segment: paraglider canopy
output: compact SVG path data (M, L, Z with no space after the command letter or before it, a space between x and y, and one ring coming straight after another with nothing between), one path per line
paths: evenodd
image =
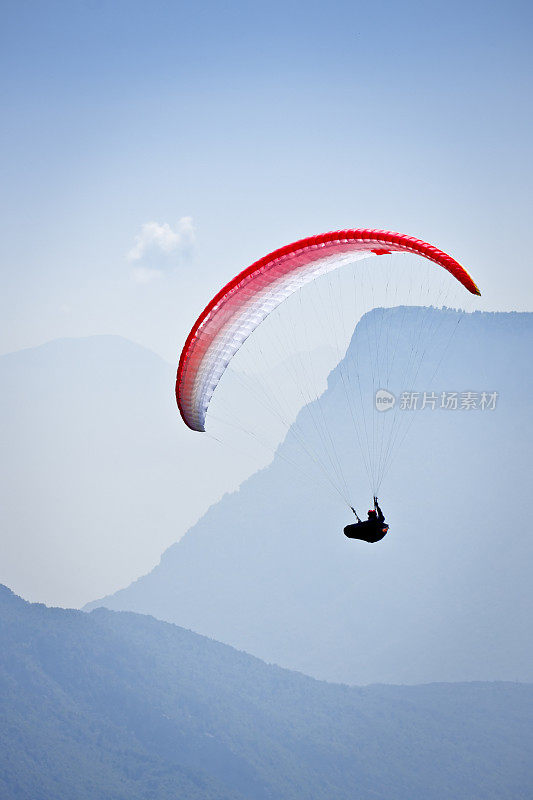
M422 257L446 270L473 295L480 295L479 289L464 268L452 257L435 247L419 239L394 232L369 229L354 229L327 233L302 239L270 253L240 273L222 288L200 315L190 331L182 351L176 381L176 397L179 410L186 425L193 430L204 431L207 411L214 392L231 359L250 335L273 310L292 294L309 282L348 263L361 259L393 253L411 253Z

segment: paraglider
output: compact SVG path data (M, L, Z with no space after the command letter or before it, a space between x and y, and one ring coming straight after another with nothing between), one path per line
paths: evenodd
M389 526L385 522L385 518L378 504L378 498L374 495L374 508L368 511L368 518L365 522L361 520L352 506L352 510L357 519L357 523L349 525L344 528L344 533L346 537L353 539L358 539L370 543L375 543L383 539L389 530Z
M331 304L334 293L323 277L338 275L341 267L378 256L380 265L395 253L416 256L410 285L395 260L384 282L379 269L354 271L355 289L351 290L358 301L365 293L370 305L357 317L347 315L342 324L353 332L354 321L362 324L362 333L351 351L350 364L345 346L338 346L337 370L345 397L344 433L337 413L334 421L340 432L337 439L321 403L324 390L301 391L304 378L313 372L313 356L311 351L299 368L288 369L303 398L299 408L306 408L308 425L302 426L281 409L285 387L280 381L272 385L271 402L274 415L285 424L285 435L292 435L311 464L351 509L351 480L346 478L344 466L355 462L346 452L348 417L374 497L390 464L393 451L403 439L406 415L399 416L400 402L393 408L390 381L398 371L404 381L414 381L428 352L424 336L443 344L448 335L442 336L427 313L432 304L444 310L446 319L455 328L457 313L446 304L455 285L475 296L481 293L469 274L454 258L427 242L399 233L370 229L353 229L329 232L297 241L264 256L230 280L207 305L191 328L182 350L176 378L176 401L183 421L192 431L205 432L213 397L232 360L247 348L267 319L294 294L302 295L304 287L320 284L326 288L314 317L306 317L312 328L325 327L330 313L333 328L342 316L341 309ZM368 520L345 527L346 536L376 543L386 535L388 528L376 499ZM284 345L297 327L290 318L295 306L290 309L288 331L270 327L270 338ZM256 437L255 418L245 427L242 412L236 412L228 423L233 432L241 427ZM422 291L419 307L401 301L406 284ZM252 402L266 407L269 400L263 382L244 409L246 414ZM428 274L441 273L444 290L432 294ZM395 283L400 286L378 305L375 298L382 286L387 289ZM340 306L349 294L338 279ZM264 350L261 346L253 361L254 370L263 359ZM398 349L407 354L404 366L395 361ZM378 402L382 394L388 397L388 406ZM309 435L313 423L316 434ZM333 339L341 338L335 329ZM369 395L375 408L369 407ZM372 274L377 285L374 291Z

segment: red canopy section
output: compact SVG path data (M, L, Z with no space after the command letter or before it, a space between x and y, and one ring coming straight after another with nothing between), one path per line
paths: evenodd
M265 256L240 273L223 287L202 312L189 333L180 358L176 384L176 399L183 420L192 430L205 431L205 419L211 398L218 383L231 359L248 337L265 318L290 295L315 278L356 260L396 252L405 252L418 255L445 269L472 294L479 295L479 289L464 268L454 259L434 246L416 238L394 232L369 229L355 229L325 233L297 241Z

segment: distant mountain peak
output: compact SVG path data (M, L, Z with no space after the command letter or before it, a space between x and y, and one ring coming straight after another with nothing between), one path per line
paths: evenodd
M436 310L406 307L409 314L461 319L438 374L439 389L457 392L498 391L501 402L493 412L424 410L416 420L379 499L392 529L378 545L349 542L341 532L353 515L319 486L296 474L284 458L291 441L287 438L271 465L249 478L238 491L216 503L180 541L168 549L153 570L116 594L90 604L148 613L226 642L270 661L322 678L354 684L513 679L532 680L533 651L524 645L533 611L530 579L524 567L533 557L533 541L518 505L508 510L510 497L527 496L531 440L530 411L531 375L523 373L533 345L533 314L488 312L460 315L453 309ZM356 445L346 429L342 454L361 472L351 486L359 509L372 502ZM331 375L322 405L330 411L330 425L337 422L336 403L342 398ZM506 524L514 530L512 549L502 534L498 513L505 508ZM298 421L304 431L305 408ZM402 310L385 310L393 318ZM358 348L355 335L351 347Z

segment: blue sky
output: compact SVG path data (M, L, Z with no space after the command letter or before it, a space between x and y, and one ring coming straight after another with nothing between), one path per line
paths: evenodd
M533 284L528 247L531 219L531 6L524 3L314 3L72 2L18 2L2 2L2 199L1 314L4 321L0 352L7 352L62 336L116 333L145 344L173 361L189 328L211 295L233 274L264 253L298 237L334 228L368 226L399 230L431 241L454 255L473 273L483 292L480 308L530 309ZM146 223L157 223L162 236L135 261L130 254ZM170 241L168 253L157 246Z

